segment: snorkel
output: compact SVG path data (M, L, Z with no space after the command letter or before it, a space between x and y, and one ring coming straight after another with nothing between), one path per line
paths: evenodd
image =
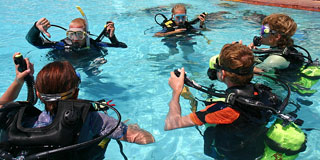
M81 8L80 6L76 6L76 7L83 17L86 22L86 33L88 33L86 37L86 48L90 48L90 42L89 31L89 27L87 18L85 14Z

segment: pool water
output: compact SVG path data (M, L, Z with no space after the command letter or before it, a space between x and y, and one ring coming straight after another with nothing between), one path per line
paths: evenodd
M79 97L84 99L99 100L103 98L112 99L122 116L123 120L129 119L129 123L138 123L140 127L146 129L154 135L156 143L147 145L142 145L123 143L125 153L129 159L144 160L198 160L211 159L203 154L203 139L194 127L169 131L164 131L164 122L169 108L168 103L171 98L171 90L168 84L169 72L184 66L189 77L201 84L208 86L212 83L207 77L206 73L210 57L219 53L223 45L234 41L243 40L244 44L250 44L254 36L259 34L260 24L256 22L258 18L243 16L248 13L269 14L278 12L285 13L292 17L298 25L298 29L294 37L295 43L308 49L313 58L320 57L320 21L320 13L307 11L245 4L222 1L208 0L199 1L177 0L176 3L183 3L187 5L189 20L203 12L213 12L226 11L230 13L217 16L206 25L210 30L201 33L204 35L192 36L184 43L178 45L176 49L170 49L163 43L168 42L162 38L153 37L154 33L162 29L154 22L154 15L159 12L169 17L172 2L164 0L134 1L130 0L88 1L67 1L59 0L37 1L14 0L1 2L0 7L0 54L2 72L0 74L0 90L2 94L14 79L15 73L12 58L13 52L20 52L34 63L36 73L51 60L46 57L47 49L40 50L27 43L25 36L32 25L42 17L46 17L51 23L67 27L71 20L81 16L75 6L79 5L84 11L88 19L91 33L100 34L106 21L111 20L115 23L117 38L128 45L127 49L115 48L108 48L108 55L104 56L109 61L98 68L102 71L97 75L87 75L81 67L77 69L82 78ZM319 92L309 97L300 97L297 93L292 93L292 101L299 97L305 100L312 101L313 105L303 105L297 115L305 121L303 128L320 128L320 122ZM311 160L317 159L320 155L319 149L320 143L320 131L315 130L307 132L308 138L307 149L296 159ZM107 150L105 159L122 159L118 146L113 140ZM53 40L58 40L65 37L65 32L55 28L49 28ZM188 101L181 99L182 114L186 115L190 113ZM191 88L192 94L201 99L207 98L204 94ZM27 96L25 85L18 100L25 100ZM218 82L214 82L217 88L224 89L224 85ZM37 107L41 108L44 106L38 102ZM318 90L319 83L312 88ZM111 111L109 115L116 116ZM226 2L230 5L222 5ZM200 104L199 109L204 108Z

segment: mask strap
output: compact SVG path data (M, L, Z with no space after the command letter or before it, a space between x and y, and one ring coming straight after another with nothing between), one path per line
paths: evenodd
M73 96L77 88L74 88L70 90L62 93L54 94L46 94L40 93L40 97L45 101L47 102L51 102L55 101L68 99Z

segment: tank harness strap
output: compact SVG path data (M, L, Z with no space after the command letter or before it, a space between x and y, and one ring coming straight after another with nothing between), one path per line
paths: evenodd
M305 140L301 146L300 149L295 151L281 147L279 143L276 142L267 136L266 135L265 142L268 146L269 147L273 150L279 152L284 153L288 156L295 155L301 152L305 151L306 147L307 138L306 140L305 138Z

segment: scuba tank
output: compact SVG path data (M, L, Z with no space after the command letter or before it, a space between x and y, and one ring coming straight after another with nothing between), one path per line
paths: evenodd
M291 122L290 121L287 125L283 125L283 120L281 119L277 119L268 130L266 134L265 143L265 147L264 151L265 151L261 160L293 160L297 158L299 153L305 151L307 139L305 134L295 123Z

